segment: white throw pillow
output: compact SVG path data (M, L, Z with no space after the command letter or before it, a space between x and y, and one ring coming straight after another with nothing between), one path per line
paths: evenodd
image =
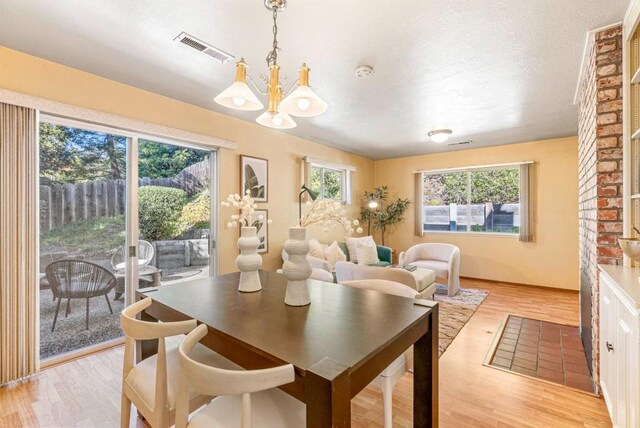
M320 259L325 260L325 251L322 245L318 240L314 239L310 239L308 242L309 246L309 255Z
M345 241L349 252L350 261L354 263L358 263L357 247L364 244L371 245L375 246L376 244L371 236L365 236L367 237L353 238L349 238Z
M328 263L334 268L338 261L346 261L346 256L342 250L339 246L335 240L325 251L325 258Z
M357 263L361 265L369 265L377 263L380 261L377 254L377 249L375 245L368 244L359 245L356 249L356 252L358 261Z

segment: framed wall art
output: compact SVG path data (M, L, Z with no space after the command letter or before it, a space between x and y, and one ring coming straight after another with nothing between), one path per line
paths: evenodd
M241 194L245 194L248 189L256 202L268 202L268 159L259 158L241 155L240 158L240 173L241 181L240 186Z

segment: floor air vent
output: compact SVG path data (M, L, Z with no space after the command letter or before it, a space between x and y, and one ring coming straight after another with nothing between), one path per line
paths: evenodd
M176 41L192 48L213 58L221 63L225 63L234 59L234 56L212 46L211 45L184 32L182 32L173 40Z

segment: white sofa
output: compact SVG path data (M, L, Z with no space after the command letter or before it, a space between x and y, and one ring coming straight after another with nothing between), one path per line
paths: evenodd
M417 271L411 272L401 268L390 268L359 265L347 262L337 262L335 269L337 282L340 283L359 280L383 280L406 285L419 294L419 298L431 300L436 290L437 286L435 282L436 278L435 272L427 269L418 269Z
M448 296L456 295L460 287L459 279L460 259L460 252L458 247L454 245L441 243L422 243L414 246L399 255L399 266L405 266L410 265L425 269L433 270L438 279L445 280L448 286Z

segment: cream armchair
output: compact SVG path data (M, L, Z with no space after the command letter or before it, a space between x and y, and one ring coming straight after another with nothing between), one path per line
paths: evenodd
M399 255L399 265L402 266L412 265L420 268L432 270L436 273L436 278L447 281L449 297L457 294L460 287L459 280L460 256L460 252L458 247L450 244L438 243L424 243L413 246Z

